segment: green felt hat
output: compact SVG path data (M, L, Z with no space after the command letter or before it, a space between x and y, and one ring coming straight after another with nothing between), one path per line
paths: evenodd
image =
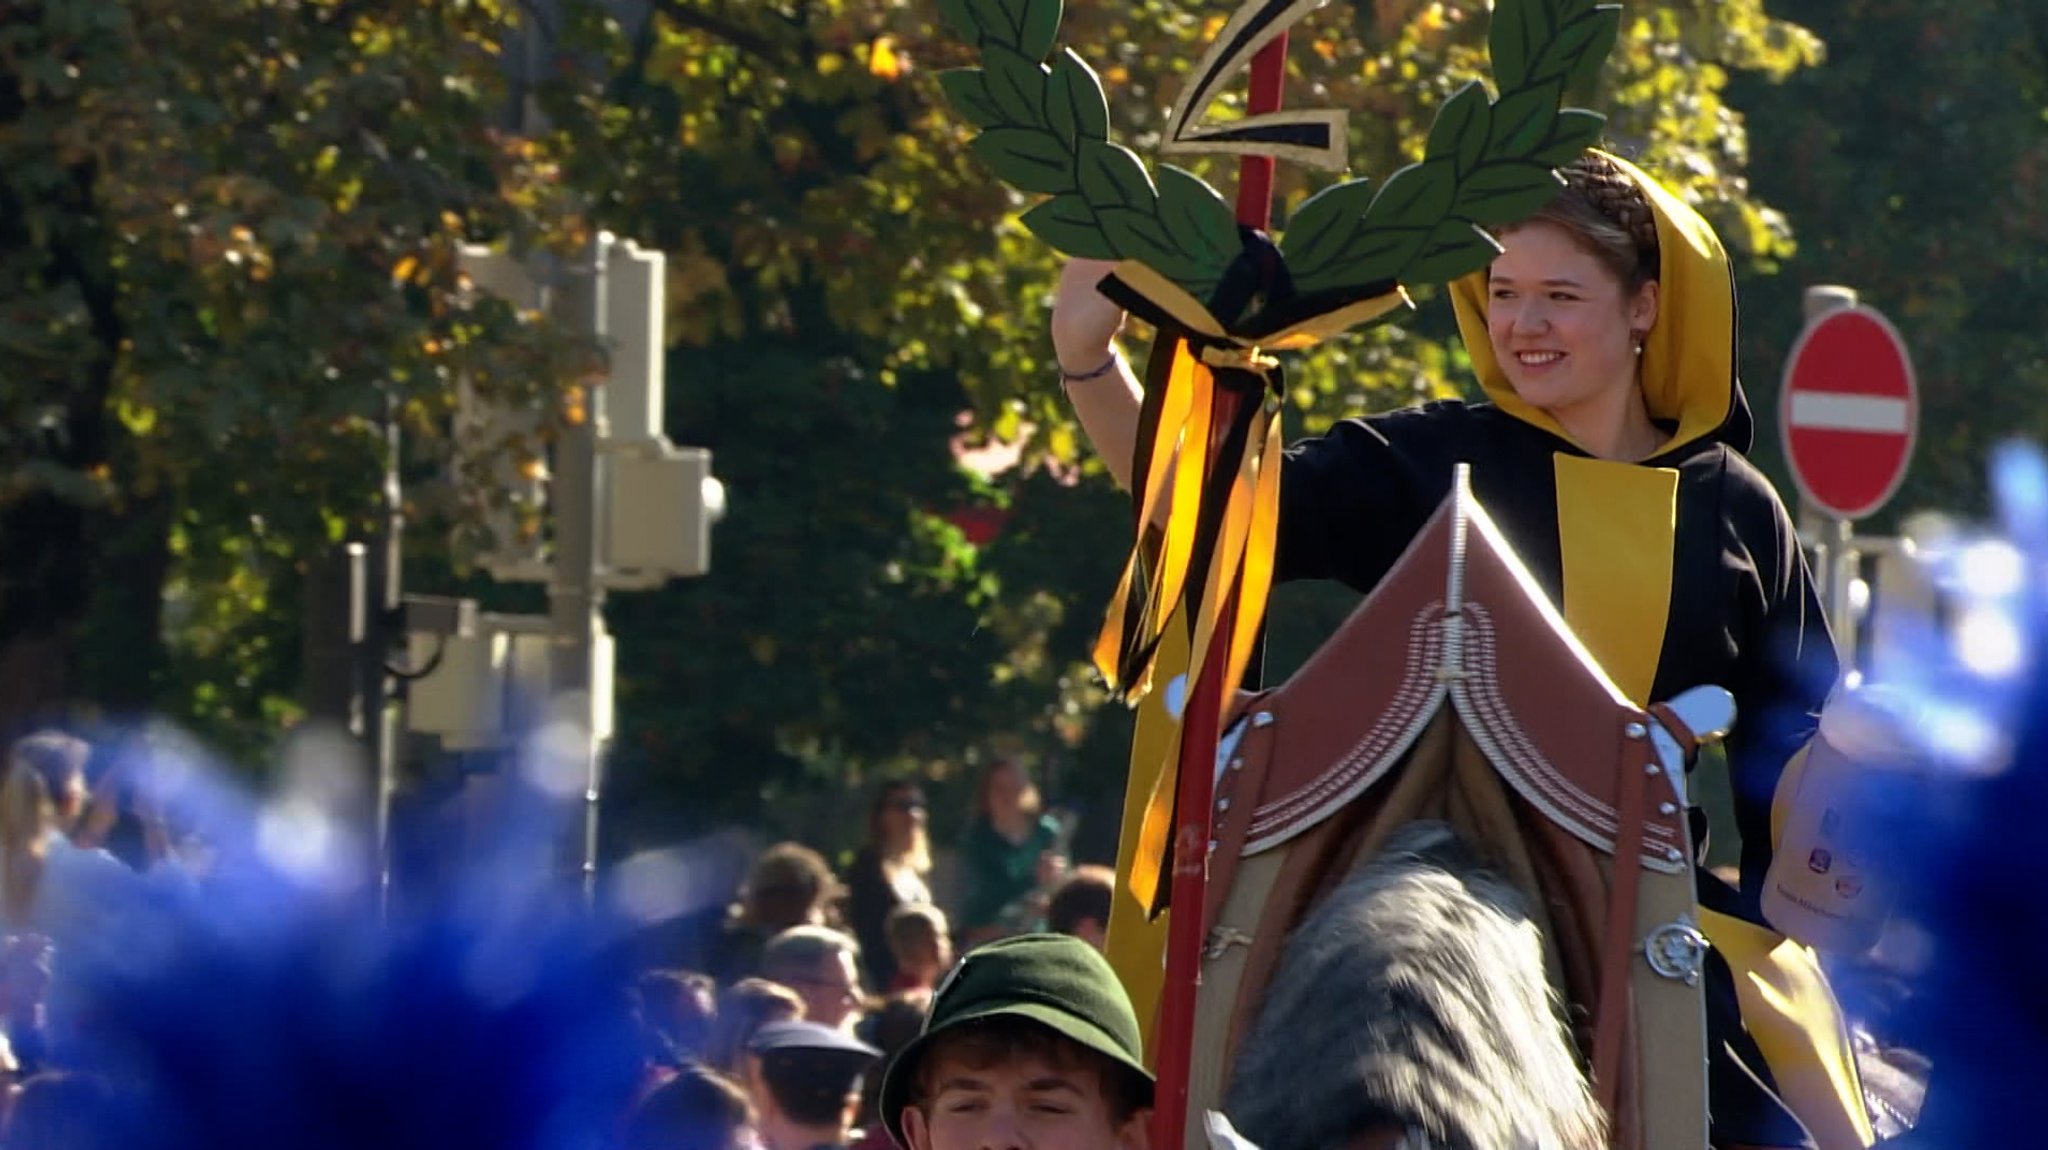
M1128 996L1106 959L1090 945L1074 936L1033 933L989 943L966 954L937 988L922 1033L896 1055L885 1075L879 1103L884 1123L899 1146L908 1146L900 1119L911 1098L920 1060L937 1037L946 1031L1005 1015L1039 1024L1137 1074L1150 1086L1154 1078L1144 1064L1141 1032Z

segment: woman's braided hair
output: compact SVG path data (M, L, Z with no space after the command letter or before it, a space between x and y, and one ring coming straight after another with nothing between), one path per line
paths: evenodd
M1527 223L1546 222L1564 229L1607 266L1630 292L1660 277L1660 253L1655 217L1645 194L1635 181L1608 157L1588 151L1558 170L1567 184L1551 202L1531 216Z

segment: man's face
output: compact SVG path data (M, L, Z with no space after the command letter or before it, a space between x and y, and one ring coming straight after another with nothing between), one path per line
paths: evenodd
M1115 1121L1098 1075L1086 1066L1055 1067L1034 1056L1013 1057L988 1067L974 1068L955 1058L942 1056L926 1071L932 1087L923 1105L906 1108L902 1122L912 1150L1147 1150L1150 1111L1140 1111L1121 1124Z
M850 953L842 951L818 963L809 976L794 987L805 1002L805 1019L825 1026L837 1028L844 1025L860 1001L860 987L853 958Z

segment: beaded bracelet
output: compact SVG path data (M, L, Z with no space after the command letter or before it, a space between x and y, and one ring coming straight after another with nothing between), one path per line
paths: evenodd
M1121 360L1121 353L1113 348L1108 359L1099 367L1084 373L1071 373L1062 368L1061 375L1063 383L1068 384L1090 381L1107 375L1117 367Z

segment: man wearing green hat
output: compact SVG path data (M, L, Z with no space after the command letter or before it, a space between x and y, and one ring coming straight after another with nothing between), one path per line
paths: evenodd
M1143 1063L1140 1031L1129 998L1103 956L1084 941L1070 936L1032 934L992 942L967 953L937 988L923 1033L900 1052L887 1071L881 1094L881 1113L889 1132L905 1150L1147 1150L1154 1081Z

